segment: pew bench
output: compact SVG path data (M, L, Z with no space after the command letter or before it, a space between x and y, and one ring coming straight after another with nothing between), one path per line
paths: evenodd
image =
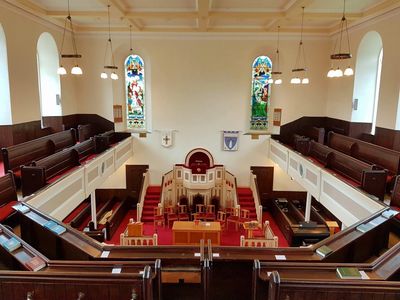
M33 161L31 166L23 166L21 169L21 179L22 185L21 187L23 196L27 196L35 192L46 185L52 181L49 181L69 170L72 168L80 165L78 152L74 149L66 149L52 155L37 161Z
M95 148L95 143L93 138L89 138L89 139L82 142L78 143L71 148L75 150L78 152L79 160L81 162L82 162L88 159L93 155L96 153Z
M16 187L13 174L10 172L0 178L0 222L2 222L12 215L16 211L11 207L18 203L18 199L16 191Z
M325 128L321 128L313 126L314 127L309 127L305 129L305 136L318 143L323 144L324 144L325 132Z
M131 133L127 132L116 132L113 130L111 130L98 135L95 135L94 137L96 153L100 153L106 150L112 145L122 141L123 140L131 136Z

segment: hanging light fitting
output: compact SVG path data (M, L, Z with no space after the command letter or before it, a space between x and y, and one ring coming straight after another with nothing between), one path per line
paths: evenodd
M106 70L112 70L110 77L113 81L119 79L118 74L117 76L116 70L119 68L115 65L115 61L113 51L112 41L111 37L110 18L110 4L107 5L108 17L108 37L105 51L104 60L104 69L100 76L103 80L108 78L108 73L107 75ZM107 65L106 64L108 50L110 47L111 60L111 64Z
M301 31L301 35L298 49L295 67L296 68L292 69L293 76L290 82L293 84L309 84L309 79L307 76L307 74L306 59L304 46L302 38L303 37L304 15L304 9L305 7L303 5L302 10L302 16Z
M77 58L81 58L83 56L79 54L78 54L75 37L75 32L74 34L72 19L70 13L70 5L69 0L68 1L68 15L65 19L63 34L61 47L60 54L60 60L61 62L57 72L58 75L66 75L67 73L66 69L65 68L62 63L64 57L65 58L74 58L75 60L75 64L73 68L71 70L71 74L76 75L82 75L83 73L82 69L79 66L76 60ZM66 32L68 26L69 26L71 33L71 40L74 53L72 54L63 54L63 50Z
M281 77L282 73L280 70L280 54L279 50L280 34L280 26L278 26L277 35L277 47L275 59L276 64L275 62L276 70L278 71L272 71L271 74L272 75L275 77L274 75L277 75L275 81L274 80L272 77L268 80L268 83L274 83L277 85L278 85L282 84L282 80Z

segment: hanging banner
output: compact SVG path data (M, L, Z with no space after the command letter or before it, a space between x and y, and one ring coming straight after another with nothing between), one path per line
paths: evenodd
M173 130L163 130L165 131L161 131L161 144L162 146L167 148L172 146L173 144Z
M254 61L252 67L252 74L251 107L251 111L250 130L268 130L268 114L270 95L271 89L270 85L268 81L271 77L272 63L269 57L265 56L258 56Z
M237 151L238 149L238 143L239 135L239 131L223 131L223 150L226 151Z

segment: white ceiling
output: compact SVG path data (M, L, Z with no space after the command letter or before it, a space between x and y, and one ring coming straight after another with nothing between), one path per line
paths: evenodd
M70 6L72 19L78 32L92 32L107 31L107 3L111 4L111 25L113 31L128 31L131 24L134 31L148 32L272 32L277 30L277 26L281 27L281 32L296 32L300 30L302 6L305 6L305 12L304 25L306 33L331 34L337 30L343 12L343 0L70 0ZM400 8L400 0L346 0L346 15L350 25L359 23L389 11ZM67 0L4 0L10 4L18 7L56 24L62 25L67 13Z

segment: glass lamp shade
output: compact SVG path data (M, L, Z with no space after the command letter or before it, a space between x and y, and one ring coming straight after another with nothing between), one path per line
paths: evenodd
M337 68L335 72L336 77L342 77L343 75L343 71L339 68Z
M271 77L269 80L268 78L268 83L271 84L275 83L274 82L274 81Z
M327 74L328 79L329 78L331 78L335 77L335 70L334 70L331 68Z
M83 73L81 68L77 65L75 66L71 69L71 74L76 75L82 75Z
M103 79L107 79L108 77L107 73L103 72L100 74L100 77Z
M61 65L57 70L57 74L60 75L66 75L67 73L66 69Z
M118 80L119 77L118 76L114 71L113 74L112 72L110 76L112 80Z
M309 84L309 78L306 77L302 79L301 83L304 84Z
M349 66L345 69L344 74L346 76L352 76L354 73L353 69Z
M276 79L275 81L275 85L278 85L282 84L282 79L278 78L280 79Z
M296 77L295 77L293 78L292 78L290 82L292 83L290 84L300 84L301 82L300 78Z

